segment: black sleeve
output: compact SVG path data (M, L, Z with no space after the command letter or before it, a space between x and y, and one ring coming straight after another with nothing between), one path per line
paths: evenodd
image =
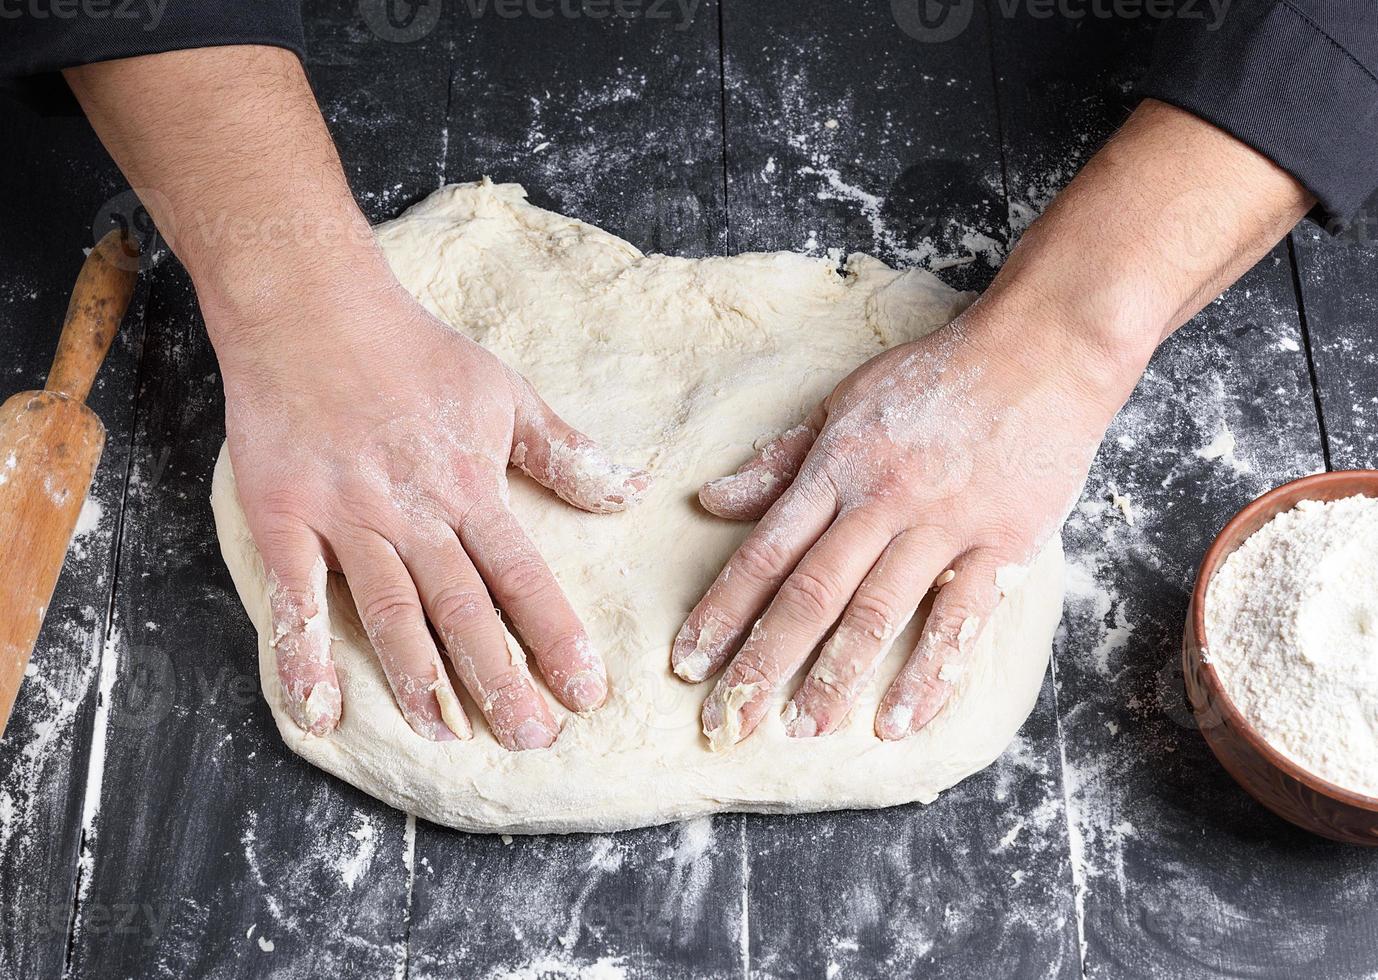
M55 72L63 68L140 55L211 46L254 44L282 47L303 55L303 34L298 0L26 0L19 2L0 1L0 78L15 79Z
M1205 119L1253 147L1293 175L1318 198L1319 205L1312 217L1333 231L1345 225L1378 186L1378 4L1373 0L1236 0L1231 4L1217 0L1184 0L1161 30L1151 67L1140 93L1174 105Z

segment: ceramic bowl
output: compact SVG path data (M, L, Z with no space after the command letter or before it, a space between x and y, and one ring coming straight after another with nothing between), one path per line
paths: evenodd
M1378 798L1350 791L1313 774L1268 744L1248 723L1230 699L1208 657L1209 641L1205 626L1205 598L1215 572L1244 540L1278 514L1287 511L1304 499L1328 501L1361 494L1378 498L1378 469L1321 473L1294 481L1266 493L1244 508L1226 525L1206 553L1199 569L1188 612L1183 644L1183 663L1187 696L1199 727L1220 763L1247 792L1274 813L1307 830L1338 841L1378 847Z

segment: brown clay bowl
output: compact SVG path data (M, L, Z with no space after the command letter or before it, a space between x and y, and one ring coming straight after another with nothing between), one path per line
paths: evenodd
M1350 791L1307 771L1272 747L1248 724L1226 693L1213 666L1208 661L1209 638L1205 631L1205 596L1215 571L1244 540L1278 514L1290 509L1303 499L1328 501L1361 494L1378 497L1378 469L1321 473L1294 481L1266 493L1244 508L1226 525L1206 553L1199 570L1188 611L1183 644L1183 662L1187 695L1200 730L1217 758L1235 781L1260 803L1288 821L1327 838L1360 845L1378 846L1378 798Z

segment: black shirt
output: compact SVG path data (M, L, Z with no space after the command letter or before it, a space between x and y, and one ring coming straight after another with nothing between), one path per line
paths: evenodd
M1141 86L1141 93L1190 111L1257 149L1297 178L1320 201L1315 217L1331 231L1343 225L1378 187L1378 0L1174 0L1175 10L1160 32L1151 69ZM38 7L23 0L0 0L0 75L11 79L54 72L61 68L124 57L197 47L237 44L267 44L303 53L302 25L297 0L48 0Z
M1333 232L1351 218L1378 186L1378 0L1235 0L1217 19L1204 0L1178 6L1177 16L1167 21L1158 36L1152 67L1140 87L1141 93L1185 109L1255 148L1297 178L1320 201L1315 218ZM1184 16L1193 7L1202 14L1197 17Z
M37 0L0 0L0 75L10 78L34 76L70 67L133 56L211 46L258 44L290 48L300 56L304 50L299 0Z

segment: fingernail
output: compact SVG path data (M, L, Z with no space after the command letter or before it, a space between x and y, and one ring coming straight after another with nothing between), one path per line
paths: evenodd
M716 478L703 484L700 488L698 498L701 505L711 513L728 516L720 512L725 510L730 512L741 506L743 500L750 497L754 488L742 479L743 474L733 474L723 477Z
M721 682L705 703L702 711L703 733L708 738L711 750L715 752L723 751L737 744L744 737L742 709L753 698L759 685L754 683L744 683L727 687Z
M706 652L690 649L673 667L675 674L683 680L693 683L699 683L706 679L710 672L711 662Z
M715 691L703 704L701 714L702 732L709 739L710 745L716 752L718 748L717 732L721 729L723 720L723 707L722 702Z
M648 473L644 470L616 465L614 478L619 488L619 492L608 493L602 499L603 509L614 512L624 510L638 502L649 486Z
M708 677L712 670L711 649L717 634L717 625L710 621L700 629L697 636L693 636L691 629L687 624L683 626L672 647L672 667L675 674L684 680L693 683L699 683Z
M429 739L435 742L446 742L459 740L459 736L444 722L438 722L433 724Z
M419 737L432 742L444 742L456 740L457 736L441 719L431 717L426 713L415 710L403 705L402 707L403 715L409 726Z
M594 669L586 669L575 674L568 682L566 688L568 701L581 713L595 710L603 704L608 692L607 684L602 672Z
M877 733L883 740L900 740L910 735L913 717L913 708L906 705L897 705L884 711L877 721Z
M818 725L815 719L810 715L800 711L792 700L786 707L785 712L786 731L788 736L792 738L812 738L818 734Z
M450 733L456 740L469 740L472 736L472 729L456 695L448 682L438 678L431 686L436 698L442 723L439 727ZM452 739L437 737L436 741L447 741ZM437 669L443 673L443 668L437 663Z
M298 726L309 735L322 736L333 730L338 722L341 710L341 695L337 685L329 680L316 682L304 698L294 698L289 694L287 701L288 711Z
M513 742L517 750L522 751L548 748L554 742L556 735L550 728L537 718L529 718L518 726L513 733Z

